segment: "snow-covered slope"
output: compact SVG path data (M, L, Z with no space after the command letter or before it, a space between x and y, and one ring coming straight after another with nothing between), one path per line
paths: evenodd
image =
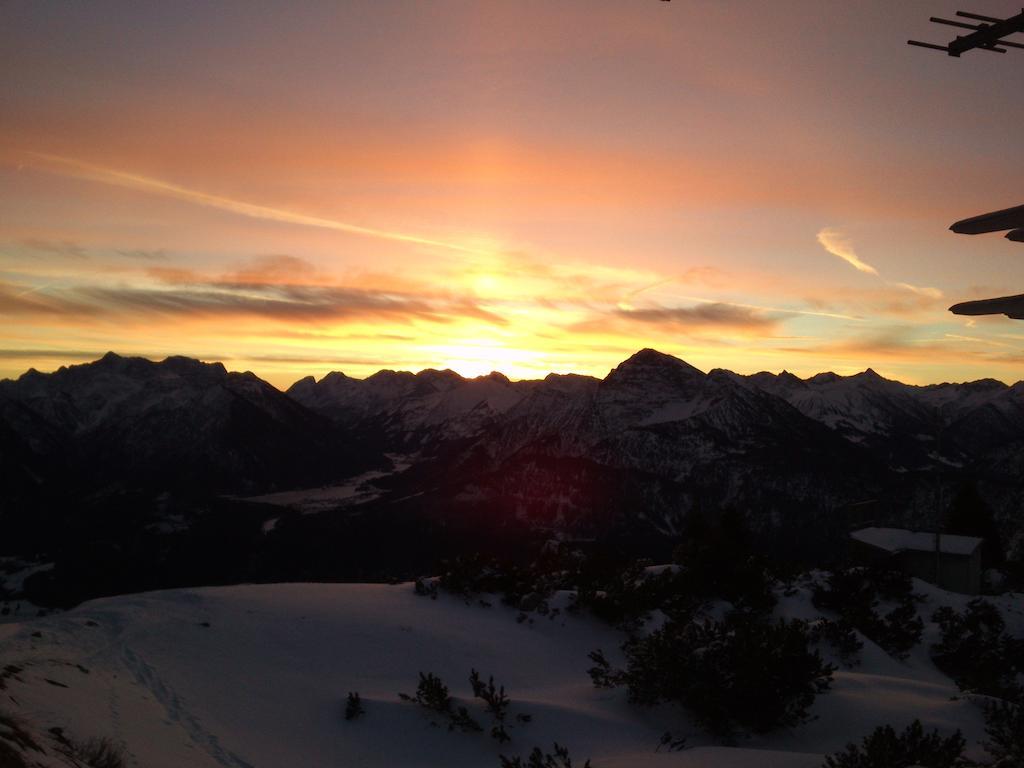
M412 586L301 584L180 590L96 600L64 614L0 627L0 660L18 669L0 684L0 710L22 717L38 734L56 726L78 739L107 736L124 742L137 765L149 768L330 768L343 767L498 768L498 753L524 755L535 745L565 744L580 765L588 755L596 768L645 768L655 766L812 768L821 765L822 757L886 722L900 728L916 718L947 733L960 728L973 746L984 736L980 710L934 668L920 645L906 663L895 661L866 641L861 666L836 673L832 690L818 697L813 709L818 718L802 727L747 741L732 749L714 745L673 706L642 710L627 703L623 690L595 690L586 674L588 650L600 647L611 654L624 638L616 631L587 617L563 614L518 624L515 611L497 604L489 608L444 596L436 601L414 595ZM485 733L466 734L435 727L418 707L399 701L398 692L414 693L419 671L437 674L480 720L484 718L466 682L471 667L503 684L512 699L512 712L532 714L532 722L514 726L510 743L500 746ZM804 589L780 602L779 614L804 618L816 615ZM914 588L929 595L921 614L927 617L938 603L960 606L964 600L917 582ZM676 753L654 752L664 731L687 737L691 749ZM353 722L343 719L346 694L358 691L367 713ZM1002 605L1011 627L1020 632L1023 617Z
M748 379L760 388L784 398L803 413L855 440L871 435L890 436L900 431L922 431L926 434L934 431L934 416L931 410L919 400L913 388L898 382L885 379L869 369L856 375L843 377L830 373L819 374L806 380L802 380L785 372L777 376L765 373L755 374Z
M915 386L884 378L871 369L848 377L825 372L803 380L785 371L778 375L763 372L747 376L730 375L736 379L786 400L804 414L826 425L853 442L867 445L880 452L891 462L926 463L941 456L953 461L967 461L995 445L1016 439L1024 426L1024 387L1020 384L1011 387L991 379L965 383Z

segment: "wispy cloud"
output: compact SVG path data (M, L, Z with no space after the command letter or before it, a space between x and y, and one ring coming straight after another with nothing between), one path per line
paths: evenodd
M879 271L873 266L865 262L858 256L850 239L840 230L833 228L823 228L817 234L817 241L831 254L840 258L862 273L869 274L881 278ZM928 299L943 299L943 293L939 288L920 286L904 282L886 281L886 284L918 295Z
M301 258L285 254L273 254L256 257L234 270L228 272L220 278L220 282L244 285L292 284L310 284L319 283L317 268L310 262Z
M890 284L924 297L931 299L941 299L945 296L940 289L932 287L924 287L902 282L889 283Z
M31 238L21 241L22 245L32 250L53 255L66 256L70 256L79 259L84 259L89 257L86 251L80 244L67 240L49 240L37 238Z
M287 321L335 321L380 318L402 321L422 320L439 323L448 323L468 318L499 326L507 324L506 319L463 296L421 295L356 289L336 286L281 284L232 284L195 282L164 288L125 286L82 285L58 289L43 287L29 292L17 290L17 286L0 283L0 314L59 316L87 320L99 317L141 316L150 315L182 317L218 317L247 316Z
M161 249L154 250L146 249L119 249L115 251L119 256L130 259L146 261L157 261L166 259L168 254L165 250Z
M480 249L448 241L437 240L408 233L364 226L329 218L313 216L284 209L261 205L191 189L163 180L101 166L69 158L43 153L27 153L44 170L58 174L165 196L247 217L336 231L372 238L429 246L465 253L476 254L486 253Z
M7 283L0 283L0 316L8 315L12 316L17 315L26 316L35 315L68 317L89 315L90 309L88 304L70 297L57 297L47 293L48 285L29 288Z
M1020 345L1016 345L990 339L978 337L958 334L946 333L945 338L957 341L971 342L993 347L1018 349Z
M861 272L877 276L879 274L875 267L861 260L856 253L850 240L840 231L830 228L823 228L817 234L817 240L827 251L843 260Z
M0 349L0 359L10 359L14 360L27 359L51 359L62 360L66 359L85 360L94 360L103 356L104 352L96 351L67 350L62 349Z
M724 303L708 303L690 307L669 308L661 307L639 309L621 308L616 310L617 316L630 321L649 324L691 327L723 327L753 329L771 328L778 324L780 318L750 308Z

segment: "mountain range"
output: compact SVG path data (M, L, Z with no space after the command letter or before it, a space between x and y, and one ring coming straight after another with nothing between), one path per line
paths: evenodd
M7 521L57 496L62 504L128 493L160 497L258 494L341 482L370 472L386 476L400 456L402 469L383 479L373 505L422 510L432 516L503 515L533 526L590 536L638 526L660 535L675 535L688 515L733 508L763 531L785 531L789 542L850 521L852 512L913 524L933 524L961 482L973 482L1007 529L1017 530L1024 482L1024 381L1010 386L995 380L916 386L885 379L870 369L849 377L827 372L803 379L786 372L743 375L718 369L705 373L670 355L644 348L604 377L552 374L541 380L513 381L499 373L468 379L450 370L382 371L362 380L335 371L318 380L304 377L283 393L251 373L230 373L221 365L175 356L159 362L108 354L96 362L0 381L0 454Z

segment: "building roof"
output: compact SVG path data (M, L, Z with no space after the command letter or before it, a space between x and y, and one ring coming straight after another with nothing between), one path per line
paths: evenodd
M851 538L891 553L906 551L916 551L935 552L935 533L919 532L895 528L868 527L850 533ZM945 554L969 556L984 542L982 538L948 534L942 534L940 538L940 551Z

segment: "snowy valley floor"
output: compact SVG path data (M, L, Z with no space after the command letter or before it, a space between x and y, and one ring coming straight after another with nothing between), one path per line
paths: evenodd
M672 706L644 710L627 704L625 691L594 689L587 675L589 650L601 647L616 661L623 634L592 618L566 614L517 624L517 612L496 600L490 609L442 594L437 601L414 595L412 585L287 584L178 590L94 600L66 613L0 626L0 712L17 716L38 736L46 754L27 750L28 765L64 765L54 758L47 731L55 726L80 739L107 736L126 745L130 765L146 768L218 767L287 768L365 767L499 768L499 754L525 756L533 746L567 745L577 766L590 756L594 768L644 768L652 766L739 768L814 768L823 757L886 722L900 729L918 717L928 729L962 730L976 757L984 734L981 711L933 666L926 653L937 628L927 623L924 640L906 662L895 661L867 640L858 667L838 670L831 691L817 698L814 721L797 729L745 741L733 748L713 746ZM512 741L501 746L485 733L467 734L434 726L419 707L399 700L398 692L415 693L419 671L436 673L482 722L487 722L467 683L470 667L504 685L512 700L512 713L532 714L532 722L511 728ZM942 603L959 608L968 600L915 581L915 589L929 598L918 608L925 619ZM817 616L805 589L780 601L777 614L801 619ZM1015 634L1024 626L1019 598L993 598ZM692 748L678 752L654 752L665 731L687 738ZM367 713L353 722L343 719L347 692L358 691Z

